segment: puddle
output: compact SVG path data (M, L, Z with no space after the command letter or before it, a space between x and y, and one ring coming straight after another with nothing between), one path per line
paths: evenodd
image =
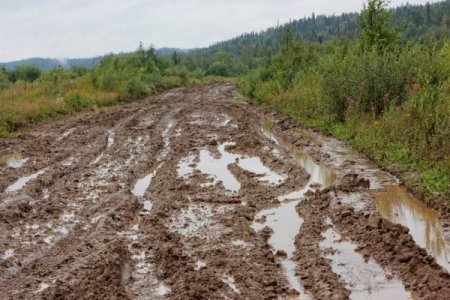
M50 285L45 283L40 283L40 284L36 292L36 293L40 293L44 291L50 287Z
M69 157L69 158L63 161L62 164L64 166L69 167L67 166L72 166L74 162L78 161L73 157Z
M164 129L162 133L163 144L163 148L161 152L159 154L157 158L158 161L162 161L166 158L169 153L171 149L170 140L170 132L172 128L173 128L175 124L174 121L170 120Z
M196 262L196 265L195 270L198 271L203 268L206 267L206 263L200 260Z
M331 228L321 234L326 239L319 244L323 251L328 252L325 257L331 260L331 266L334 273L339 274L340 278L345 282L346 286L351 292L350 299L356 300L375 299L413 299L408 291L406 291L403 285L398 279L394 278L389 280L384 271L380 266L371 260L366 263L362 257L355 251L356 247L351 242L342 240L340 235Z
M267 119L264 119L262 128L261 130L264 135L270 140L272 140L275 144L279 145L279 142L275 136L272 131L273 125L272 121L270 119L266 118Z
M426 249L429 254L434 256L437 262L450 272L450 246L446 243L441 230L441 223L439 213L432 209L422 202L412 197L404 190L400 187L396 186L388 186L382 191L372 193L375 198L378 210L382 216L392 222L402 224L410 229L410 233L418 245Z
M103 152L99 154L90 164L90 166L97 164L104 156L104 153Z
M288 145L282 145L288 150L295 161L310 174L310 178L307 184L301 189L285 195L280 196L278 199L281 203L278 207L262 211L256 216L257 219L265 217L266 221L262 223L255 222L251 227L256 231L261 231L266 225L274 231L269 240L269 244L273 247L274 251L283 251L287 253L287 258L281 261L284 272L289 282L291 287L300 293L300 299L308 299L300 283L300 281L295 274L295 263L291 260L295 249L295 238L299 231L303 223L303 219L298 214L295 208L303 198L305 193L311 189L311 185L319 185L323 188L328 187L334 183L336 176L332 171L317 164L303 151L298 150ZM272 125L269 121L265 121L262 130L265 136L278 144L280 144L276 137L270 131Z
M247 248L251 248L252 246L252 245L242 240L233 240L231 243L231 245L238 247Z
M21 168L29 159L27 158L22 158L20 154L21 153L14 153L1 158L0 157L0 162L5 164L8 166L7 167L15 169Z
M138 180L135 184L131 192L135 196L140 198L144 196L151 183L157 172L162 166L162 164L159 164L153 172Z
M234 293L239 294L240 294L240 291L235 284L235 281L233 277L226 275L224 275L222 279L222 281L226 284L232 289Z
M163 284L160 284L155 290L156 294L159 296L163 296L167 295L171 291L168 287Z
M274 185L279 184L286 179L286 177L275 173L264 165L259 157L248 157L243 155L231 153L226 151L226 147L236 145L233 143L225 143L218 146L218 150L220 154L219 158L214 157L212 153L209 150L205 149L200 150L198 163L194 164L195 156L191 155L181 160L178 167L178 176L185 178L185 179L194 174L194 168L202 173L209 175L211 182L201 185L206 187L216 185L220 180L226 190L236 194L239 192L241 184L229 170L229 165L236 163L242 169L258 175L258 180Z
M19 179L13 184L7 187L6 192L14 192L19 190L23 188L28 182L37 178L41 175L45 173L47 170L48 169L43 169L33 174Z
M43 239L43 241L47 244L51 244L54 238L54 236L49 236Z
M0 257L4 260L7 260L12 257L14 256L14 250L10 249L8 250L6 250L4 254Z
M115 139L115 132L111 130L108 135L107 140L107 146L108 150L114 143Z
M259 157L251 157L249 158L241 158L238 163L239 167L255 174L261 175L258 180L267 182L272 185L277 185L283 182L288 177L282 176L274 172L270 169L265 166L264 165Z
M61 134L61 136L60 136L55 140L60 141L72 134L76 129L77 128L72 128L68 130Z

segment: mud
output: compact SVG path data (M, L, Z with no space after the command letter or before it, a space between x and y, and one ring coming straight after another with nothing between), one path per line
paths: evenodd
M174 89L142 101L103 111L91 111L31 128L18 139L0 140L0 293L2 299L338 299L369 297L373 299L450 299L450 275L422 245L411 236L407 228L383 218L378 212L374 192L380 192L385 183L398 184L394 177L376 181L377 168L364 168L353 162L330 154L321 137L300 130L287 120L262 112L248 104L237 101L241 97L229 83L200 87ZM270 214L263 213L283 208L301 222L283 220L289 235L278 249L275 244L279 229L271 227ZM368 288L345 271L347 263L357 275L375 270L376 281ZM331 229L340 238L327 245L326 238ZM265 117L272 118L269 130L261 131ZM337 260L343 252L350 260ZM380 187L373 192L374 180Z

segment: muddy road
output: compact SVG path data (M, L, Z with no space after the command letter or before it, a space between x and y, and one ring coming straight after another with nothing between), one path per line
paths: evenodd
M425 207L399 187L396 178L380 170L366 159L337 141L299 128L273 114L265 113L246 103L231 84L175 89L139 102L97 112L89 112L34 127L18 139L0 141L0 299L397 299L450 299L449 250L448 231L450 218Z

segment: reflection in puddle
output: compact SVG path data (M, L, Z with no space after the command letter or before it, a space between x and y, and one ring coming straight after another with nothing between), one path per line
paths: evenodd
M41 175L45 173L47 170L48 169L43 169L33 174L19 179L13 184L6 188L8 189L4 190L7 192L14 192L19 190L23 188L28 182L37 178Z
M259 157L248 157L243 155L231 153L226 150L226 147L236 145L233 143L225 143L218 146L218 150L220 154L219 158L214 157L212 153L207 149L203 149L200 151L198 163L194 163L196 156L190 155L180 161L178 169L178 175L186 179L191 175L194 174L194 169L208 175L212 182L203 184L202 186L214 186L220 181L223 185L225 189L234 193L238 193L241 185L229 169L229 165L236 163L242 169L260 176L256 178L260 181L275 185L279 184L287 178L276 173L264 165Z
M275 144L279 145L279 141L276 138L272 131L273 124L271 120L267 118L263 120L262 132L266 137L274 142L275 142Z
M283 269L292 288L300 292L301 299L307 299L299 280L295 274L295 263L291 260L295 249L294 241L303 223L303 219L297 214L296 207L310 188L312 184L318 184L323 188L328 187L333 184L336 178L335 174L326 168L318 165L304 152L294 149L291 145L283 145L286 149L290 151L292 158L296 160L298 164L310 174L310 178L307 184L300 190L279 197L280 206L260 212L255 218L265 217L266 221L263 224L255 222L251 227L256 231L261 231L266 225L274 231L269 240L269 243L275 251L281 250L287 253L287 258L282 261ZM261 131L269 138L279 144L278 140L274 137L270 130L272 125L266 121Z
M344 281L348 288L351 292L350 299L399 299L412 299L409 293L405 291L404 287L401 282L396 279L388 280L386 274L380 266L371 260L366 263L359 254L355 252L356 246L348 241L343 241L340 235L331 228L321 234L326 239L320 243L320 247L327 253L326 258L331 259L331 266L334 273L339 274L340 278Z
M289 194L281 196L277 199L280 201L291 200L302 198L306 192L310 189L310 184L320 184L323 189L330 186L335 182L336 178L335 173L330 170L315 163L312 159L306 152L296 149L289 149L293 159L297 161L298 164L304 168L306 172L310 174L309 182L305 187L298 191L295 191Z
M437 262L450 272L450 246L446 244L441 231L441 224L438 213L421 202L415 199L400 187L396 186L388 186L382 191L373 194L376 199L377 207L381 215L392 222L402 224L410 229L410 233L418 245L426 249L429 254L434 256Z

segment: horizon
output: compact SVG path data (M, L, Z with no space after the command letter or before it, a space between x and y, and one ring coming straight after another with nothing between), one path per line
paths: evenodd
M316 1L309 0L295 1L283 0L275 1L271 0L258 1L252 0L237 4L237 0L226 3L217 2L213 7L199 9L200 4L211 3L203 0L172 1L168 4L158 0L154 0L149 4L142 5L142 0L132 0L129 4L115 5L108 4L103 0L88 3L84 0L86 6L71 0L62 5L54 0L48 0L23 6L24 0L16 1L8 0L0 5L0 26L12 29L0 33L0 39L9 43L0 44L0 64L35 58L54 59L59 60L92 58L114 53L130 52L136 50L141 42L147 48L151 46L157 49L166 48L185 50L204 48L249 32L262 32L279 24L284 25L291 21L309 17L314 13L318 15L338 15L359 12L366 1L352 0L340 5L322 0ZM141 17L132 18L133 13L125 24L105 21L117 20L124 12L129 13L138 6ZM436 1L416 0L411 1L395 0L391 2L390 7L397 7L408 4L417 5L440 2ZM154 9L157 16L163 10L165 18L147 21L148 16L143 15L149 8ZM46 9L51 11L48 19L38 18ZM193 12L197 18L185 18ZM106 34L109 31L120 32L116 35ZM60 15L54 13L54 9L59 10ZM181 37L179 27L184 29ZM95 25L98 17L101 24ZM228 18L235 18L234 22L230 22ZM181 23L173 25L175 19ZM88 19L84 24L78 21ZM44 34L38 29L46 29ZM96 14L106 12L103 16ZM285 3L280 6L280 1ZM59 27L53 24L59 23ZM302 13L291 13L297 11Z

